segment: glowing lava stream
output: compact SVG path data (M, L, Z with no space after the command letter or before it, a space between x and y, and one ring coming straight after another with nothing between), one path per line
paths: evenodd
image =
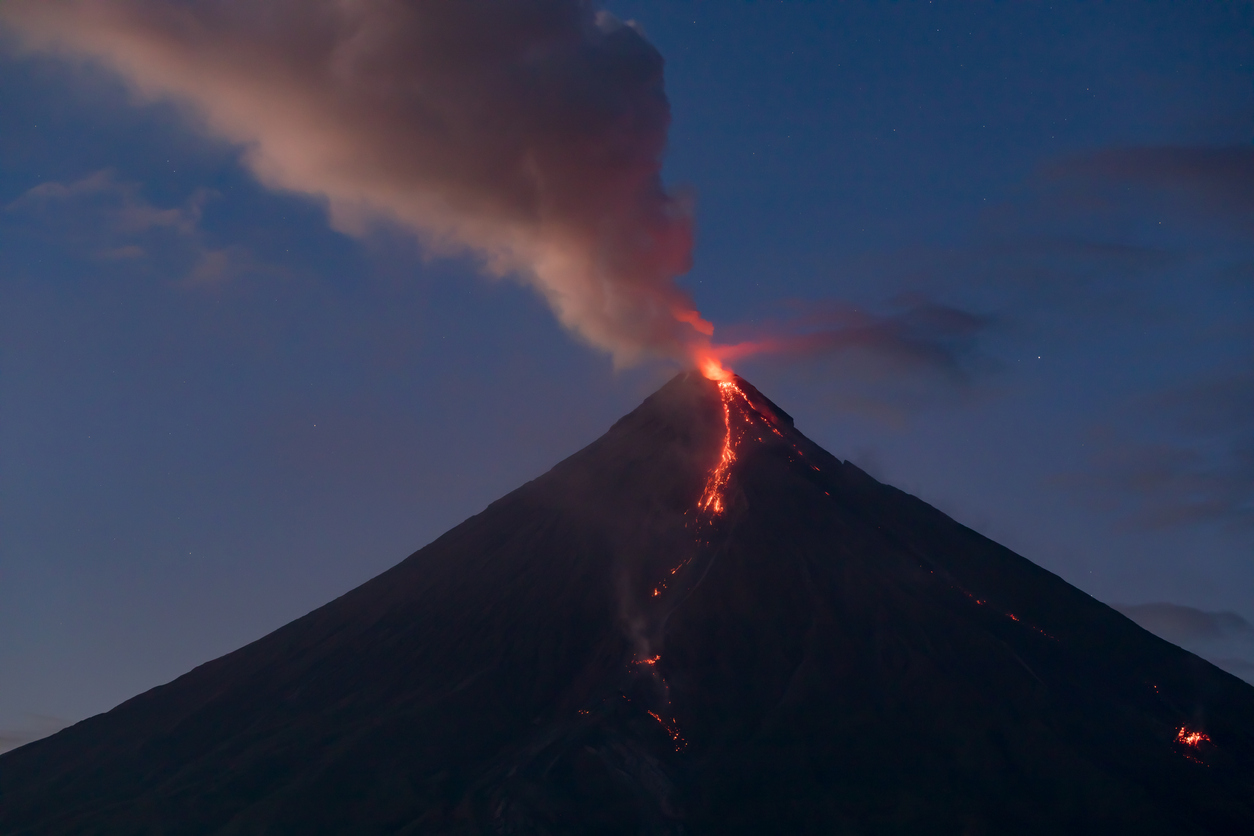
M753 404L731 375L720 368L705 368L705 375L717 381L724 412L725 436L719 460L708 478L704 492L698 502L698 510L716 516L725 511L724 491L730 479L731 467L736 460L736 451L738 440L733 437L732 420L732 403L738 395L744 402L750 416L757 412L767 427L779 438L785 437ZM800 449L792 445L798 455L804 457ZM813 470L818 471L816 466L810 465Z
M730 480L731 468L737 458L737 445L744 435L743 430L738 437L733 433L732 408L737 395L744 403L747 418L750 423L756 414L770 431L780 438L784 436L771 420L756 407L736 382L734 376L715 361L707 360L702 363L702 371L707 378L717 383L724 414L724 438L719 459L708 477L704 490L697 504L697 513L707 515L708 520L723 513L726 507L724 492ZM629 670L648 673L658 681L669 695L669 687L660 670L661 655L636 657L629 665ZM667 720L658 713L648 709L647 713L671 736L676 752L683 752L687 746L676 720ZM668 579L679 573L693 559L689 557L670 570ZM665 579L653 589L651 597L656 598L668 587ZM804 459L802 451L793 443L793 450ZM763 441L762 435L756 435L757 441ZM819 471L818 467L811 464L812 470Z
M743 393L732 380L718 382L724 412L725 436L719 461L708 479L704 493L698 502L698 509L720 515L724 509L723 492L730 477L730 468L736 457L732 436L730 400L734 391L744 397Z

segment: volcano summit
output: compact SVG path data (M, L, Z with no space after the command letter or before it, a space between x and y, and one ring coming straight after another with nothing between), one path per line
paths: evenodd
M739 377L716 382L690 372L672 380L598 440L376 578L267 637L60 733L0 757L0 833L15 834L829 834L1254 834L1254 688L1147 632L1062 580L819 448L794 428L790 417Z

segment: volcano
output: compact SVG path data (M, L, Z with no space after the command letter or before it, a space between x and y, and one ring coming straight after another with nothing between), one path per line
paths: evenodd
M0 756L0 834L21 834L721 834L1254 834L1254 688L1150 633L1047 571L821 449L795 429L791 418L740 377L717 382L687 372L672 380L593 443L362 586L247 646L53 736Z

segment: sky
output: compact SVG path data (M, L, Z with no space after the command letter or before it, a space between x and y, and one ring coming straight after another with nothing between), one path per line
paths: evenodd
M487 71L451 88L450 100L483 105L464 130L488 123L491 141L412 147L413 123L397 100L335 102L278 48L189 103L158 89L168 75L30 47L12 20L0 24L0 751L101 711L267 633L365 581L594 439L684 365L687 349L706 340L688 306L713 325L716 344L766 340L789 348L727 361L793 416L799 429L831 452L908 491L1181 644L1254 676L1254 21L1254 4L1232 3L606 2L634 73L609 73L550 97L497 89ZM553 224L529 226L533 207L501 192L490 161L521 143L540 149L535 166L561 187ZM523 123L531 105L577 132L633 114L634 145L616 169L584 162L547 122ZM332 137L369 164L344 177L333 165L292 155L278 102L288 95L314 115L307 137ZM601 264L607 245L610 285L628 288L626 326L596 318L577 262L553 265L553 248ZM587 218L604 206L630 234L606 245ZM262 107L247 118L207 107L255 92ZM446 78L420 61L397 70L420 86ZM655 52L663 59L670 125L654 91ZM475 68L477 52L451 48L448 60Z

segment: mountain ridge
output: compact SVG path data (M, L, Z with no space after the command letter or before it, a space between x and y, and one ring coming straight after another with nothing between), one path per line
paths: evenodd
M363 585L261 639L63 732L0 756L0 833L31 833L582 833L939 832L1230 833L1254 822L1254 688L1148 633L1056 576L825 451L796 430L790 417L740 377L719 384L690 372L678 376L589 445ZM1179 742L1186 730L1207 736L1193 745Z

